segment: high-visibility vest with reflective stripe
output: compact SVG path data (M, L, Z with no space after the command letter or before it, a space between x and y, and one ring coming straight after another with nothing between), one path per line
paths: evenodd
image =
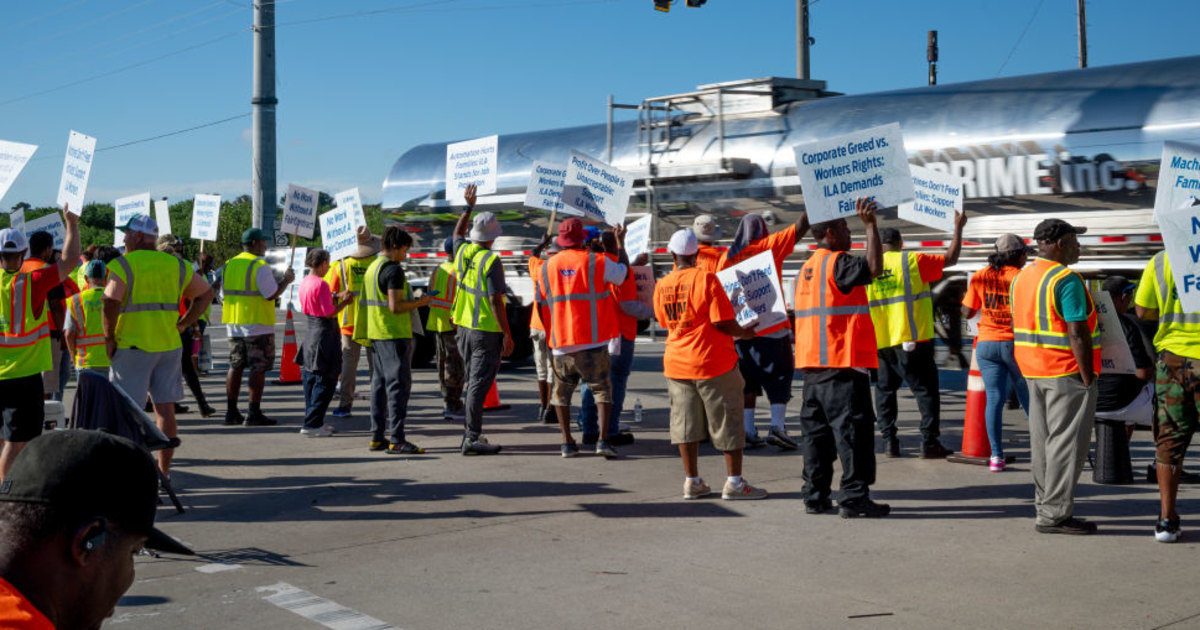
M614 301L609 286L605 281L605 271L608 261L605 256L581 249L568 249L555 254L542 266L542 298L548 307L544 312L549 313L548 330L548 346L553 348L602 343L617 337L619 333Z
M819 248L810 257L797 275L795 286L796 368L876 368L878 363L877 349L865 286L856 286L847 296L835 284L834 271L838 256L850 254Z
M1181 356L1200 359L1200 312L1185 312L1179 299L1169 259L1164 250L1155 255L1147 266L1147 272L1142 275L1142 283L1150 283L1157 299L1158 327L1153 342L1156 349L1160 351L1165 350Z
M461 246L456 253L456 269L457 287L453 310L453 321L456 325L481 331L502 332L497 316L494 312L489 292L487 288L487 275L492 266L498 262L499 258L495 253L474 243L468 243Z
M431 297L426 325L426 329L435 332L447 332L454 329L454 324L451 319L456 293L455 265L448 261L440 264L435 270L431 289L437 291L437 295Z
M360 317L358 324L366 323L366 339L373 340L408 339L413 337L412 313L399 314L392 313L389 307L387 293L379 289L379 275L384 265L390 261L385 257L379 257L369 267L365 276L362 296L359 305L365 315ZM411 286L405 282L404 299L411 300ZM356 325L356 335L358 330Z
M32 376L52 369L52 360L49 336L49 304L43 304L42 313L35 315L33 311L32 276L26 272L11 272L0 270L0 381Z
M888 348L910 341L923 341L934 338L933 312L930 285L922 281L918 266L918 256L903 251L888 251L883 253L883 271L866 289L878 348Z
M95 369L109 367L110 363L105 346L105 338L102 323L103 297L104 288L89 288L71 297L69 305L75 324L76 337L75 344L76 349L75 366L80 369L89 368Z
M117 348L136 348L149 352L163 352L182 347L176 326L179 320L178 310L183 292L191 277L190 267L183 261L170 254L151 250L138 250L125 254L108 264L108 270L125 284L125 293L116 327Z
M536 258L529 259L529 268L534 291L533 303L531 310L530 329L546 332L542 314L545 305L542 299L541 279L542 275L541 270L545 263L544 259Z
M260 267L267 264L264 259L248 252L243 252L227 262L224 273L223 288L224 304L222 314L222 322L226 324L239 325L275 325L274 302L265 298L260 293L256 275Z
M327 279L331 287L336 285L331 281L335 275L338 279L337 285L339 291L349 291L355 296L355 300L349 303L338 315L340 328L347 329L353 329L357 318L357 304L362 294L363 280L367 270L377 257L357 258L346 257L338 261Z
M1054 378L1078 373L1080 369L1070 345L1067 323L1062 316L1055 301L1055 291L1058 284L1074 275L1073 271L1055 261L1038 258L1014 277L1010 289L1014 336L1014 356L1023 376L1027 378ZM1092 338L1093 369L1099 371L1101 363L1100 350L1100 333L1097 324L1097 316L1091 296L1085 289L1088 308L1087 326Z

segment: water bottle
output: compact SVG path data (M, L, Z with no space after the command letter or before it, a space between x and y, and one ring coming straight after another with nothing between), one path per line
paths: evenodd
M633 409L634 414L633 423L641 423L643 419L643 407L639 397L635 400L635 404Z

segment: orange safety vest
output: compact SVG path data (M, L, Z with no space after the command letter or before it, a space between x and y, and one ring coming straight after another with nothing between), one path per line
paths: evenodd
M539 258L531 258L528 263L534 287L534 302L531 309L531 315L530 326L531 330L536 330L546 332L542 316L542 310L544 307L542 300L541 278L542 276L541 271L546 261Z
M581 249L569 249L558 253L543 264L541 293L549 315L549 329L548 346L555 348L606 342L619 335L618 324L610 289L604 279L607 260L605 256Z
M808 259L797 276L795 286L796 368L876 368L878 363L876 341L868 304L866 286L856 286L848 296L836 287L833 273L837 257L848 254L819 247Z
M1014 337L1014 356L1024 378L1054 378L1078 373L1080 368L1071 349L1067 325L1055 303L1054 297L1057 284L1076 273L1052 260L1038 258L1014 277L1011 286L1011 302ZM1092 336L1093 369L1098 371L1101 364L1101 349L1096 310L1090 294L1086 291L1088 306L1088 328Z

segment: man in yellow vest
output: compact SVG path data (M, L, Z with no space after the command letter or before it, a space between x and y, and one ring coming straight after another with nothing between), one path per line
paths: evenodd
M63 259L55 264L24 272L20 271L29 247L27 238L22 231L10 228L0 230L0 363L0 442L0 481L4 478L17 455L29 441L42 433L44 418L42 373L52 367L47 294L68 278L79 255L78 217L64 209L65 235Z
M269 236L260 228L250 228L242 234L243 252L227 262L224 271L222 284L223 300L222 320L227 326L230 345L230 359L226 382L227 405L225 425L264 426L277 424L275 420L266 417L260 410L266 372L273 368L275 352L275 301L295 278L290 268L286 271L281 282L276 282L270 267L262 257L266 253ZM249 371L249 412L244 418L238 408L243 371Z
M952 453L940 443L940 390L938 370L934 353L934 319L931 285L942 277L944 267L956 265L961 249L963 227L966 222L966 213L956 213L954 235L944 255L903 251L902 235L895 227L879 229L883 249L883 272L871 282L867 291L878 351L878 373L875 385L875 402L878 427L885 442L885 457L899 457L901 453L897 430L897 392L902 382L907 382L921 413L920 431L923 439L919 458L943 458Z
M468 208L459 218L454 233L455 271L458 282L453 310L453 321L459 328L457 342L466 367L465 402L465 431L461 449L462 455L490 455L500 452L500 446L488 443L482 436L482 415L484 400L499 371L501 358L512 353L513 343L507 318L504 296L507 289L502 262L490 248L503 229L491 211L480 213L472 223L471 216L476 200L476 187L470 184L463 193Z
M1038 257L1015 276L1010 287L1014 337L1014 357L1029 387L1028 411L1031 464L1035 489L1036 530L1041 533L1086 535L1096 533L1096 524L1073 517L1075 487L1087 456L1097 400L1097 369L1100 364L1099 328L1093 302L1080 276L1067 267L1079 260L1079 245L1076 235L1087 231L1058 219L1046 219L1035 227L1034 238L1038 243Z
M180 333L195 324L211 302L213 295L210 285L193 270L189 264L170 254L156 250L158 227L154 219L146 215L136 214L123 226L125 254L108 264L109 278L105 288L102 318L106 346L111 365L111 380L135 401L140 402L149 397L153 403L158 426L169 439L177 436L175 405L182 397L182 345ZM159 467L168 481L174 449L164 449L158 452ZM179 305L182 297L192 301L183 317L179 317Z
M106 283L107 270L105 263L99 260L92 260L83 266L83 272L79 277L85 281L84 290L69 299L64 328L65 339L76 369L107 373L110 363L105 346L104 330L102 324L103 296Z
M452 314L457 288L453 258L454 251L453 238L448 236L444 244L444 249L451 260L443 262L434 270L428 282L427 295L431 296L425 329L435 334L438 379L444 403L443 417L452 420L465 420L464 404L462 400L465 366L457 345L456 327L452 319Z
M342 362L339 390L339 406L331 412L332 416L341 418L350 417L356 388L356 380L361 353L363 346L354 341L355 322L357 318L357 303L360 298L365 273L378 256L380 248L380 239L370 234L366 226L361 226L357 232L358 248L354 253L332 265L330 271L325 278L334 294L349 290L356 299L346 306L338 316L341 336ZM371 348L366 348L368 368L372 365Z

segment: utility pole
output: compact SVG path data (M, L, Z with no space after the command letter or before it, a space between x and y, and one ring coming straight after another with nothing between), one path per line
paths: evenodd
M937 83L938 40L938 31L934 30L929 30L927 36L927 51L928 73L928 85L933 86Z
M277 101L275 94L275 0L255 0L253 6L253 57L252 135L252 226L262 229L273 236L277 205L276 162L276 121L275 116Z
M1086 18L1086 9L1085 4L1086 0L1077 0L1078 36L1079 58L1079 67L1084 68L1088 67L1087 58Z
M804 80L810 79L809 48L810 44L808 10L809 0L796 0L797 27L796 54L796 68L797 78Z

